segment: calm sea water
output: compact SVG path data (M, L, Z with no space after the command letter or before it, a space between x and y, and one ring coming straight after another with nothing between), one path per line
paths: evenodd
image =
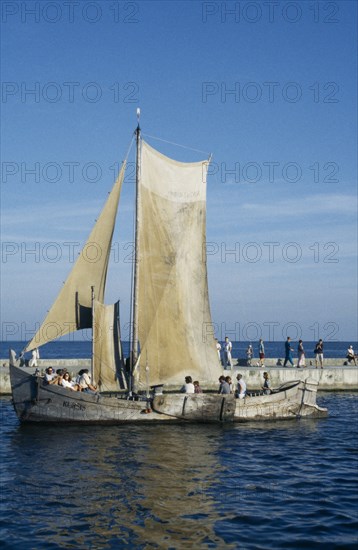
M49 426L23 426L19 424L8 398L0 398L2 442L0 453L1 483L1 511L0 536L3 548L40 549L76 548L91 549L214 548L267 549L352 549L357 547L357 457L358 393L321 393L318 404L329 407L330 414L327 419L261 423L257 424L217 426L206 425L81 427Z
M68 341L64 340L62 341L51 342L40 349L41 357L50 359L61 358L89 358L91 355L91 341ZM355 351L357 354L358 346L357 342L348 342L326 341L324 344L324 356L327 358L345 358L348 346L352 344ZM284 342L265 342L265 353L268 358L275 358L284 357ZM0 358L7 358L9 348L14 349L18 354L24 348L27 342L0 342ZM249 342L233 342L233 357L246 358L246 350ZM315 342L304 342L306 357L310 358L314 357L313 351L315 346ZM258 343L252 342L254 352L254 356L258 358ZM123 342L123 351L126 356L128 353L128 342ZM297 342L293 342L292 348L297 349ZM30 352L26 357L31 358Z

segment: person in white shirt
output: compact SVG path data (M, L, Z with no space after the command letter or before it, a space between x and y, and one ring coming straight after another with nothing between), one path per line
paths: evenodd
M216 341L216 347L218 356L218 360L221 365L221 345L218 340L217 338Z
M44 377L45 383L50 384L50 385L58 383L60 377L54 372L52 367L48 367L45 371L45 375Z
M350 362L353 361L355 366L356 366L356 358L354 352L353 346L351 345L350 345L347 351L347 353L346 358L348 359L348 363L352 363Z
M232 344L228 337L226 335L224 343L224 368L227 366L232 367L232 358L231 354L232 348Z
M32 357L29 363L29 366L32 367L36 367L38 366L38 362L37 362L40 357L40 356L38 348L34 348L36 349L32 350Z
M80 376L79 381L79 387L80 387L82 391L84 391L88 393L96 393L97 387L92 384L88 369L83 369Z
M246 394L246 388L247 390L246 384L242 377L242 374L239 373L237 376L237 382L238 380L237 389L237 396L240 400L241 399L245 398Z
M80 391L79 385L75 383L72 381L70 376L69 373L65 372L62 379L61 384L64 387L71 390L76 391Z
M185 383L182 387L180 391L183 393L195 394L195 387L193 383L192 378L191 376L186 376L185 379Z
M247 366L251 366L251 362L253 355L253 348L251 344L250 343L246 351L247 361Z

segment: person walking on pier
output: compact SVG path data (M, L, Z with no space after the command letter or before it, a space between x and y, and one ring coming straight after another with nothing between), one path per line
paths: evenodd
M354 353L354 350L352 345L350 345L347 351L346 359L347 357L349 365L353 360L355 366L357 365L356 361L356 357Z
M38 367L38 360L40 357L39 351L38 348L36 348L32 350L32 357L29 363L29 366L32 367Z
M247 361L247 366L251 366L251 362L253 355L253 349L251 343L250 343L246 351Z
M303 345L303 342L300 338L298 345L298 361L297 368L306 367L305 360L305 353Z
M232 358L231 354L232 348L232 344L228 337L226 335L224 343L224 367L225 369L228 365L229 368L232 368Z
M260 367L264 367L265 351L263 339L260 339L259 342L259 361Z
M320 368L323 369L323 343L322 339L319 339L319 340L317 343L314 351L315 355L315 365L317 369L318 367L318 363L320 364Z
M292 354L293 348L291 348L291 341L290 337L287 337L287 339L285 343L285 358L284 362L283 367L286 367L287 362L291 362L290 363L292 367L294 366L292 358Z
M216 347L218 356L218 360L221 365L221 348L222 350L221 345L217 338L216 340Z

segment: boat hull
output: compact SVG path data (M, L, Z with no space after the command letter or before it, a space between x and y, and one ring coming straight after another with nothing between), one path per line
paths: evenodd
M237 399L234 417L234 422L240 422L270 420L278 420L305 417L323 417L328 415L327 409L320 407L316 404L316 399L318 384L314 379L307 379L303 381L299 380L286 383L276 390L267 395L249 395L243 399Z
M279 392L268 395L253 396L240 400L231 395L203 394L163 394L147 400L136 401L117 396L95 395L82 392L75 392L56 385L46 385L41 377L28 374L24 369L10 364L10 374L14 407L17 415L21 422L48 423L115 424L133 422L189 422L204 423L241 422L253 420L266 420L292 418L303 416L324 416L327 412L316 405L317 384L298 381L292 382L290 387Z

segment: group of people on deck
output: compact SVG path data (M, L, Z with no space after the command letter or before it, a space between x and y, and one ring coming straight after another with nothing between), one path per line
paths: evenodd
M45 372L44 380L45 384L54 385L58 385L63 387L72 391L81 391L94 394L97 393L97 388L92 384L90 375L88 369L84 369L80 370L75 380L72 380L70 375L66 369L58 369L55 373L53 367L48 367Z
M223 375L219 377L219 384L220 384L218 393L223 395L234 394L237 398L242 399L246 397L247 389L246 383L243 378L241 372L236 376L237 382L236 388L230 376L223 376ZM182 387L180 391L183 393L194 394L199 393L203 393L198 380L193 382L191 376L185 376L185 383ZM270 387L269 374L266 372L263 373L264 381L262 387L264 394L268 394L271 393Z

